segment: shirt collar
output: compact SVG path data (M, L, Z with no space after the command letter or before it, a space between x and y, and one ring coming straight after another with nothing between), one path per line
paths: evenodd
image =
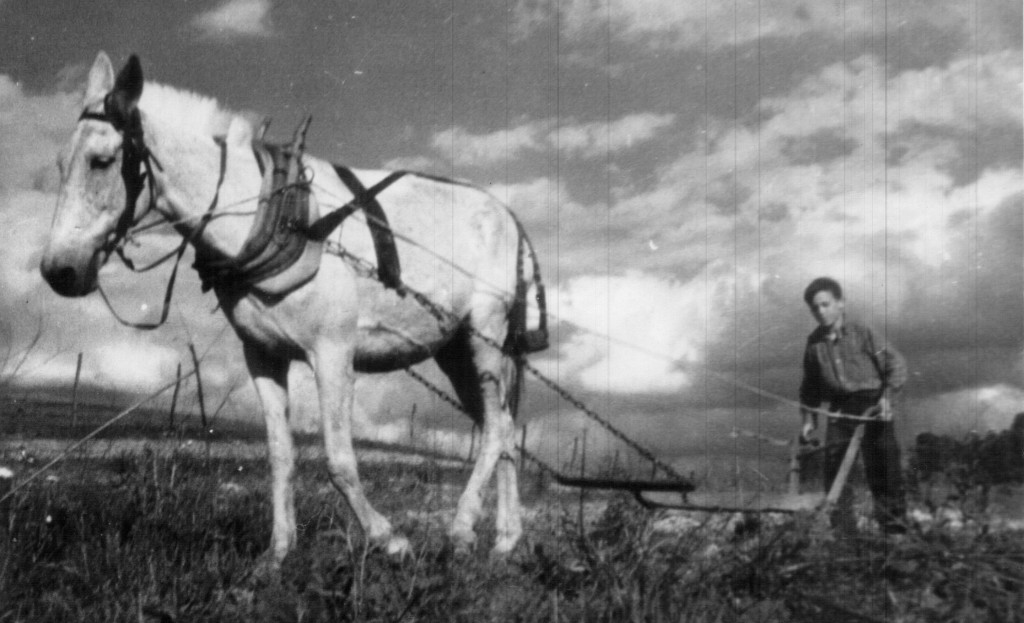
M825 334L825 338L830 341L834 342L846 335L847 331L847 323L844 315L840 319L840 325L838 328L830 327Z

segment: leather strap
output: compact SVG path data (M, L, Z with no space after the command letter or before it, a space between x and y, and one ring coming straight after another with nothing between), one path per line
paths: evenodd
M302 232L308 217L310 188L301 168L301 154L284 146L254 143L253 147L262 171L264 162L259 151L265 151L272 166L270 183L261 194L256 217L242 248L236 256L217 257L199 254L194 266L199 274L204 292L218 285L238 289L249 288L270 277L280 274L292 266L303 254L308 240Z
M127 320L116 310L98 281L97 286L103 300L111 313L120 324L131 328L143 330L152 330L160 327L167 321L178 269L182 258L187 248L202 232L206 225L213 218L213 213L219 202L219 194L225 178L226 170L227 149L225 143L219 142L221 148L220 167L216 189L210 204L192 233L185 237L176 250L157 261L142 269L137 269L134 264L118 247L118 254L129 269L135 272L145 272L155 267L171 257L176 258L166 287L160 317L156 322L139 322Z
M389 174L375 185L367 189L353 172L346 167L335 164L334 168L339 177L353 195L352 201L320 218L307 229L307 234L312 240L323 241L350 215L357 210L363 210L367 216L367 222L378 259L377 266L378 278L387 287L402 291L401 269L393 234L386 215L376 196L393 183L405 175L407 171L396 171Z

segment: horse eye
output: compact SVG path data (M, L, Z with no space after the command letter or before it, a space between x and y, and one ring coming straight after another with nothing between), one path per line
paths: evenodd
M89 162L90 168L94 170L103 170L108 168L115 162L115 157L111 156L93 156Z

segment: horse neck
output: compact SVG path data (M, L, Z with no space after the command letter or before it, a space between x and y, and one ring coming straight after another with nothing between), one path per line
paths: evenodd
M209 136L183 135L162 128L159 123L144 123L145 141L156 162L151 167L155 183L156 208L186 237L191 237L195 250L219 256L236 256L242 247L252 224L260 190L261 178L251 150L224 144ZM203 229L194 236L197 226Z

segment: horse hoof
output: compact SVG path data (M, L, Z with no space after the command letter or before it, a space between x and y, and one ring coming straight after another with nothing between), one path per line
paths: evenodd
M412 550L410 542L407 538L400 536L394 536L389 539L384 548L387 555L398 558L403 559L408 556L412 556Z
M507 556L515 549L519 540L517 536L516 538L498 538L496 541L494 546L491 551L491 558L502 558Z
M271 552L265 552L256 559L249 577L249 587L271 584L278 582L281 578L281 570L282 562Z
M476 544L476 533L471 530L453 530L451 535L452 539L452 547L456 553L469 553Z
M476 542L476 536L473 531L463 532L460 531L451 533L451 543L453 551L456 556L462 556L469 555L474 549Z
M452 542L450 545L450 552L452 557L456 560L464 560L470 558L472 555L474 550L472 544L460 543Z

